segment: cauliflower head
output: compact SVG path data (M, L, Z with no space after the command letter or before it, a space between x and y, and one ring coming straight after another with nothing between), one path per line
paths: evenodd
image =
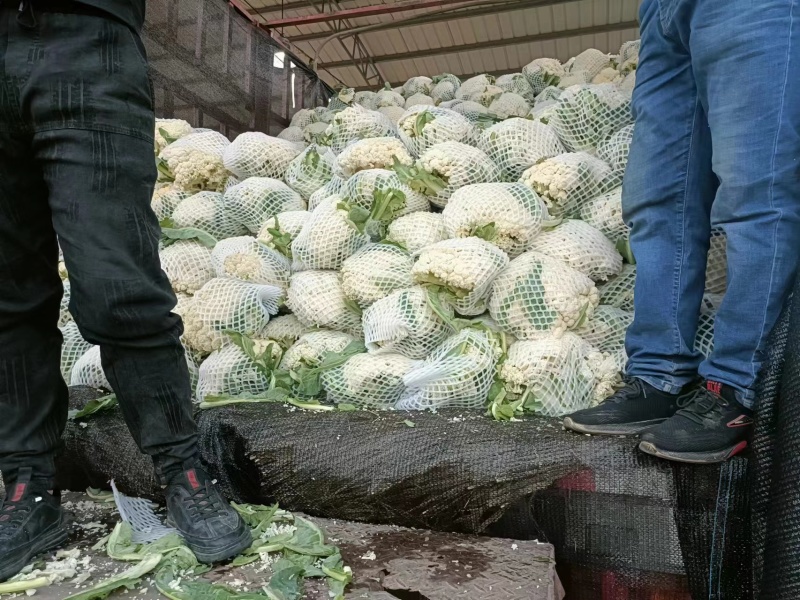
M321 382L327 394L328 401L334 403L345 403L352 404L360 408L383 409L393 408L405 388L403 378L412 368L416 361L399 354L388 353L374 354L363 353L352 356L342 365L322 373Z
M402 249L390 244L369 244L344 261L340 273L342 289L347 299L356 304L362 309L367 307L396 290L411 287L413 283L411 272L414 262L409 253Z
M409 252L413 254L427 246L444 240L448 237L442 213L415 212L399 218L388 225L386 240L401 245Z
M168 277L174 291L183 294L193 294L211 280L214 276L214 270L211 259L211 250L199 242L191 240L179 240L160 251L159 254L162 268Z
M241 236L220 241L211 252L211 261L216 277L226 277L253 283L270 285L282 288L287 288L289 284L290 272L290 262L285 256L261 243L253 237L247 236Z
M233 220L244 226L253 234L257 234L266 220L281 212L287 211L304 210L306 205L302 197L280 180L263 177L250 177L239 184L228 189L224 195L224 205Z
M370 138L356 141L347 146L338 156L334 164L334 170L339 177L346 180L360 171L368 169L390 169L396 161L406 165L411 165L413 160L403 143L395 137L383 137L379 138Z
M362 327L361 316L348 303L343 291L337 271L310 270L296 273L292 276L287 296L287 306L297 317L304 325L343 331L361 338Z

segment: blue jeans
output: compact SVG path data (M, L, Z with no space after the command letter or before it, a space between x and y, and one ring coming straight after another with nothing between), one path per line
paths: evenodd
M674 394L698 375L733 386L741 402L751 407L765 342L790 291L800 253L800 0L644 0L640 10L642 42L633 102L636 124L623 190L623 217L632 228L631 245L638 264L635 292L635 319L627 334L628 374ZM714 352L705 360L693 347L704 286L711 224L720 226L727 235L728 289L716 318Z

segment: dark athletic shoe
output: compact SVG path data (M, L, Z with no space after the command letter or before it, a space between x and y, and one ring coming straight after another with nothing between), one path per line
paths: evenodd
M638 378L626 378L624 387L597 406L575 412L564 419L563 424L566 429L586 434L607 435L637 435L648 428L658 424L673 416L678 409L678 395L665 393Z
M747 439L753 424L753 413L738 402L733 389L716 382L709 382L681 400L682 408L671 418L641 435L640 449L648 454L674 461L704 464L722 462L743 451L748 445Z
M226 560L235 557L251 546L253 541L251 531L240 516L222 496L216 488L209 476L200 468L193 467L175 475L170 480L166 490L168 516L167 523L178 530L200 562L209 564Z
M63 512L58 494L54 495L48 492L45 485L31 481L32 469L24 468L19 470L16 481L7 488L7 499L0 504L0 582L7 580L15 575L31 562L36 555L58 547L66 541L68 536Z

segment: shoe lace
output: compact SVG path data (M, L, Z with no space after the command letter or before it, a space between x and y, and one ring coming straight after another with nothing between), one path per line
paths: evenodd
M614 394L608 398L607 402L619 403L642 394L642 381L633 377L625 376L623 378L624 386Z
M208 485L201 487L189 496L186 500L187 509L190 515L199 520L205 520L215 516L222 510L219 495L211 488Z
M722 397L703 387L696 389L690 393L680 397L677 401L678 413L695 422L702 425L705 420L717 413L720 413L723 402Z

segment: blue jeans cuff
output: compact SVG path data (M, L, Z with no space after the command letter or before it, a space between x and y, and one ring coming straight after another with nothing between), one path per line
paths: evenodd
M633 374L630 375L645 382L663 392L670 394L679 394L683 388L683 385L677 385L675 384L656 377L640 376Z

